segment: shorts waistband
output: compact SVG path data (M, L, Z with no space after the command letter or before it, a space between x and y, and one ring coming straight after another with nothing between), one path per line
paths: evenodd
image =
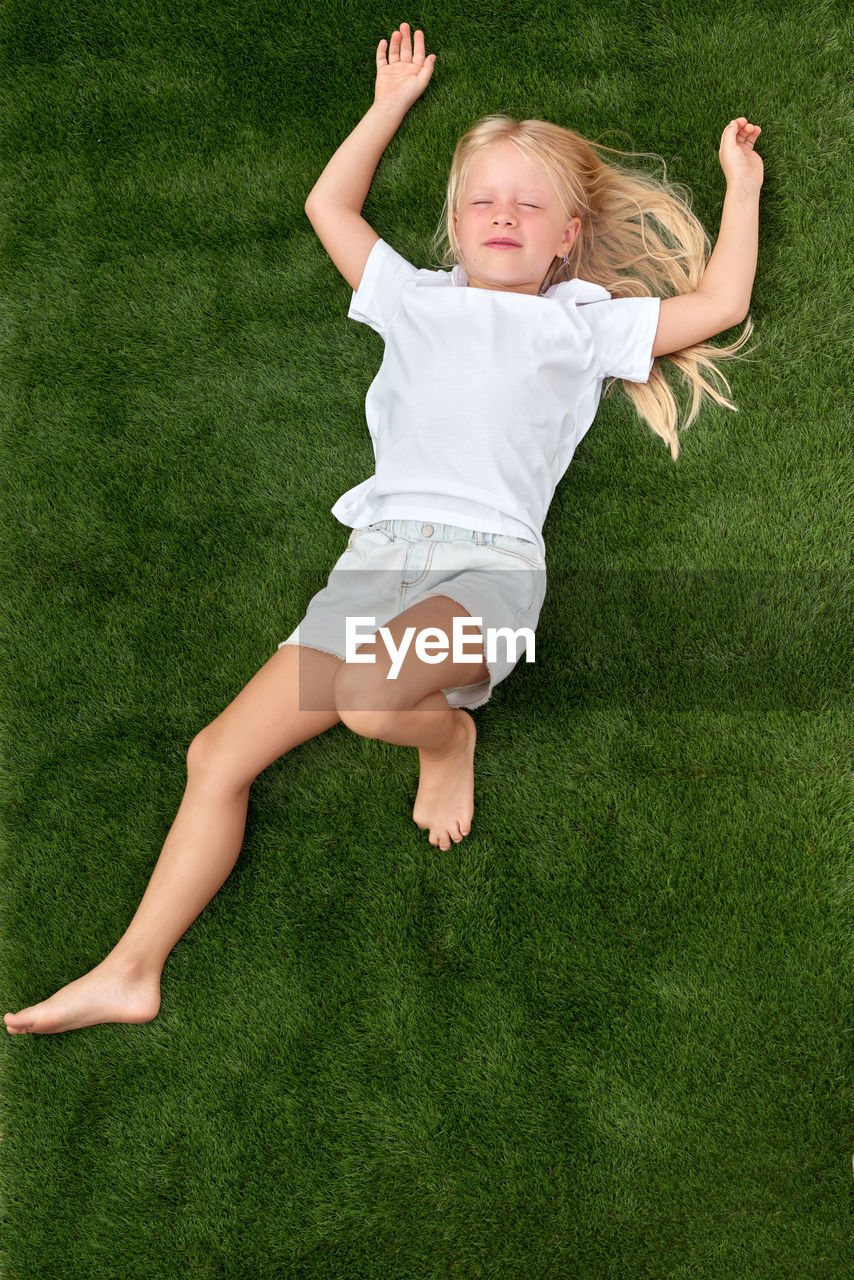
M529 542L531 546L537 547L532 541L504 533L476 530L444 523L440 523L409 519L386 519L374 523L369 527L383 530L397 538L414 541L422 539L448 541L472 542L478 545L494 545L508 538L514 541Z

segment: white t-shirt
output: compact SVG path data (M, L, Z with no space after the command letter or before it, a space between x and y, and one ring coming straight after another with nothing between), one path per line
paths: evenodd
M595 415L606 376L648 382L660 306L659 297L613 299L603 287L578 278L554 285L542 296L467 287L466 272L458 264L449 271L419 270L379 238L370 252L358 290L353 292L348 317L371 326L385 341L383 360L366 396L366 417L375 455L375 474L341 496L330 511L343 525L362 527L383 519L418 519L511 534L534 541L545 555L542 527L556 487Z

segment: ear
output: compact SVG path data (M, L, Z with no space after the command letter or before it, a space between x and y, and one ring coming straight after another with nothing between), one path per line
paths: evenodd
M576 216L566 227L564 241L562 247L567 253L571 250L580 231L581 227L581 219Z

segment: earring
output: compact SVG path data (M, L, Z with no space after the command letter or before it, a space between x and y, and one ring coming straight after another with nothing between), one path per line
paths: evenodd
M562 261L562 265L568 267L569 263L568 254L565 249ZM541 285L539 292L540 296L544 295L546 291Z

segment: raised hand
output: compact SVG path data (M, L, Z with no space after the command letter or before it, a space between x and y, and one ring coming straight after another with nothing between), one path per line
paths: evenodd
M762 159L754 150L754 145L761 131L760 127L749 123L744 116L731 121L724 131L719 150L719 159L728 183L749 180L761 188L764 178L764 165Z
M386 39L379 41L376 57L377 72L375 86L375 103L390 104L406 111L424 91L431 78L436 58L435 53L425 58L423 31L419 29L415 32L414 51L410 41L410 27L405 22L392 34L386 57Z

